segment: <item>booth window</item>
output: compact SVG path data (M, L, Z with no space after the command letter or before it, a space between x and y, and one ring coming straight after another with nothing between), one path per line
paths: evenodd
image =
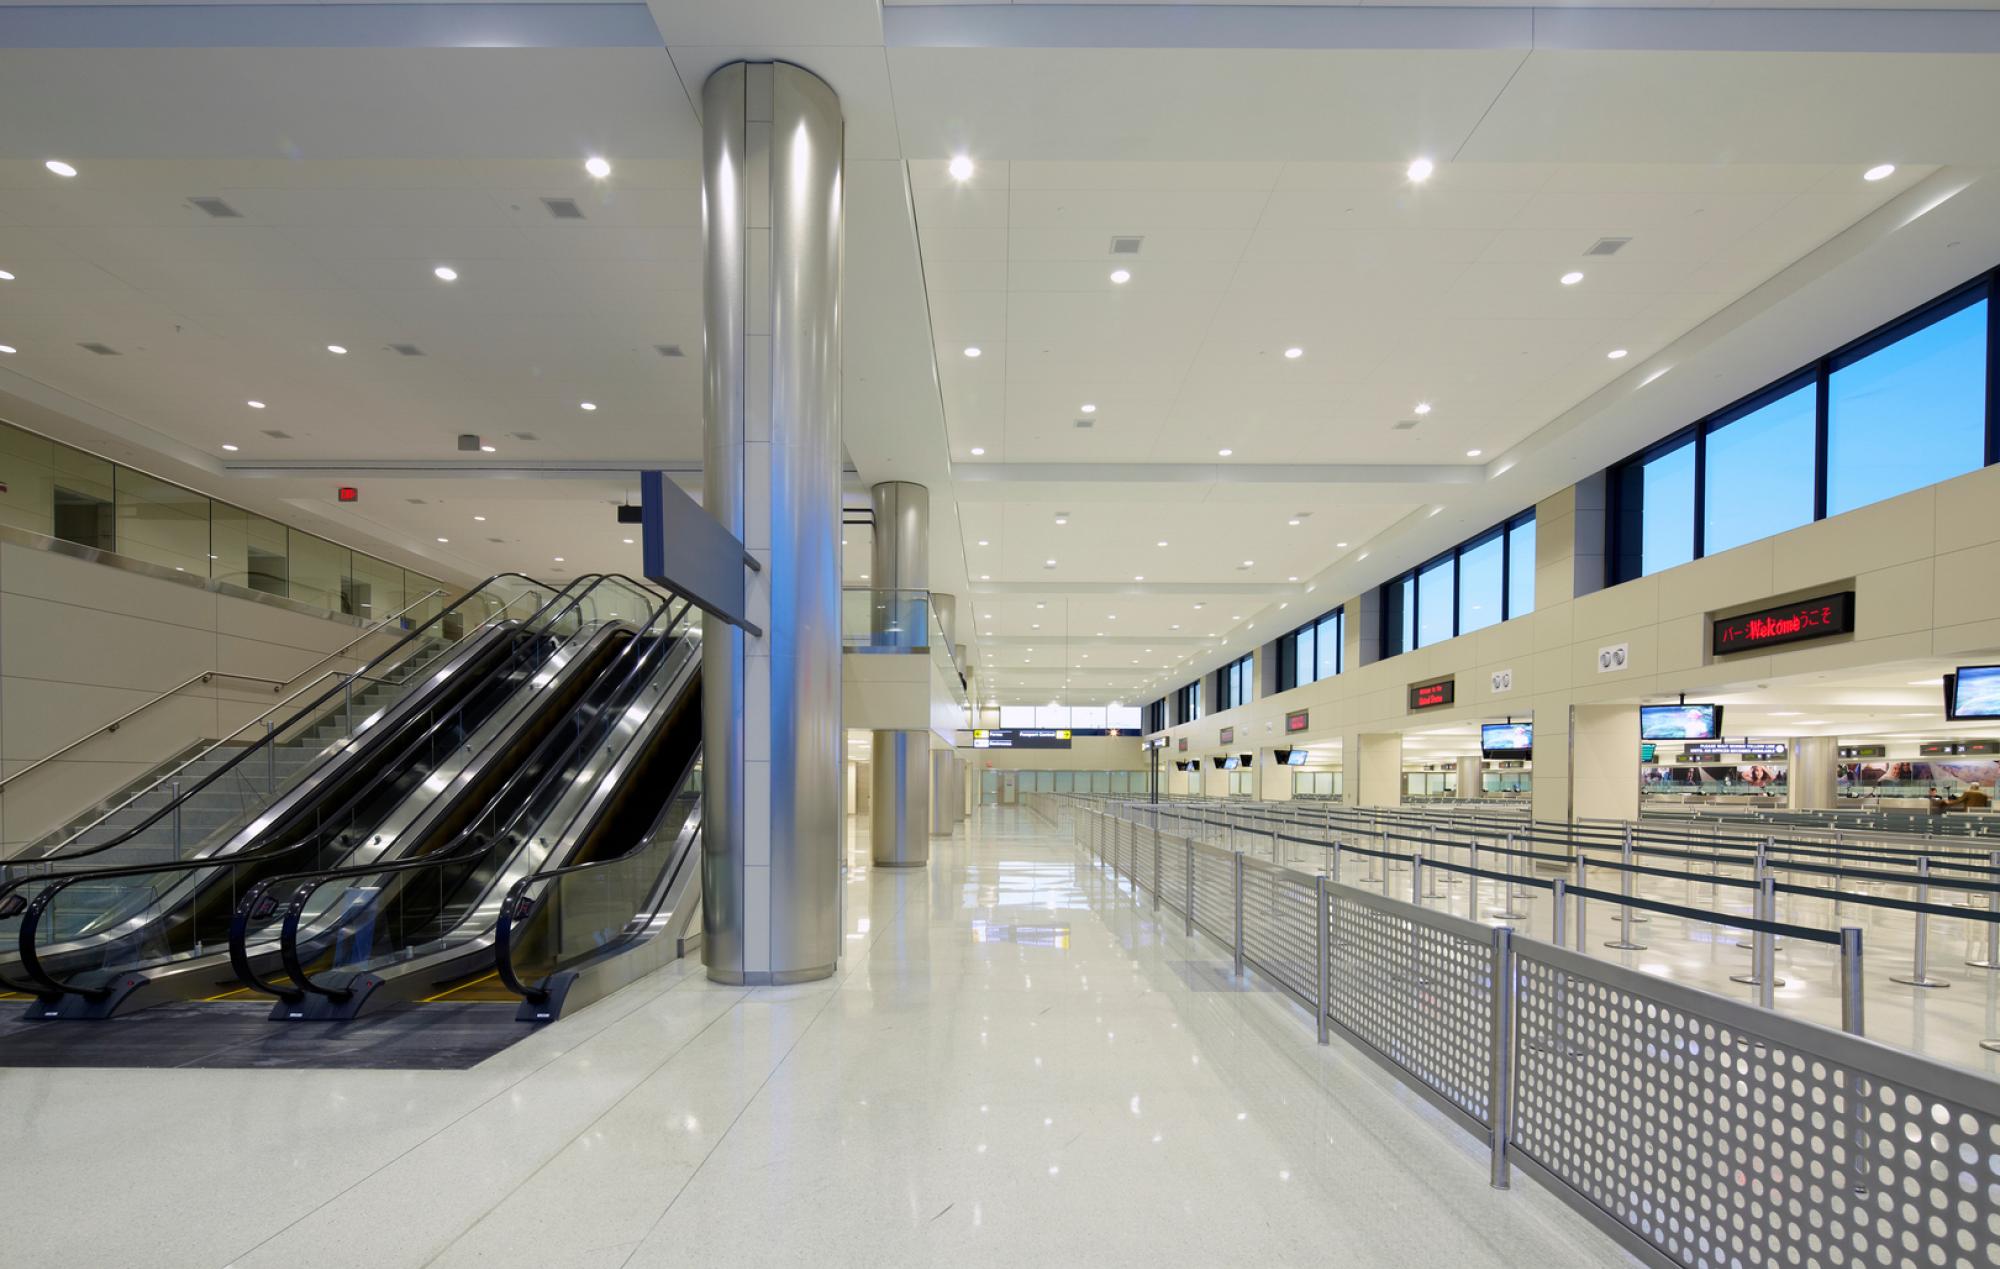
M1958 476L2000 459L1993 408L1990 302L1997 274L1989 273L1660 441L1610 470L1610 580L1625 582Z

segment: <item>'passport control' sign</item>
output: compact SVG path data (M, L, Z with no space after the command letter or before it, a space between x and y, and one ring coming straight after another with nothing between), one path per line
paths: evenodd
M1855 627L1854 592L1846 591L1757 611L1714 619L1712 626L1712 653L1717 656L1764 649L1806 640L1852 633Z

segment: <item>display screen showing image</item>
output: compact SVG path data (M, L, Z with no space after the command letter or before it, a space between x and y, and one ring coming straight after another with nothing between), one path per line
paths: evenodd
M1499 724L1483 724L1481 731L1481 745L1487 755L1508 754L1531 750L1533 729L1531 723L1503 723Z
M1956 673L1951 713L1953 717L1966 719L1987 718L2000 718L2000 666L1970 666L1959 668Z
M1640 711L1641 740L1711 740L1719 738L1723 708L1713 704L1680 704L1676 705L1642 705Z
M1286 763L1291 766L1303 766L1307 761L1310 754L1307 750L1295 748L1287 752Z
M1238 758L1234 756L1230 756L1225 759L1223 763L1224 770L1234 770L1239 769L1240 764Z

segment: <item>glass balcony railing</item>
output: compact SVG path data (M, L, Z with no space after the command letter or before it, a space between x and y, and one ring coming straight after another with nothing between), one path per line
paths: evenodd
M967 675L950 640L946 636L928 590L849 588L843 590L843 650L865 653L929 651L957 695L963 696Z

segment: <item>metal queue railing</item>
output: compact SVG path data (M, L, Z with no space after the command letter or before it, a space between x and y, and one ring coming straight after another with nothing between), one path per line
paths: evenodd
M1226 833L1262 831L1255 824L1310 823L1329 839L1337 827L1366 837L1400 861L1428 850L1435 870L1437 850L1465 850L1475 867L1482 851L1502 857L1511 868L1536 867L1574 872L1562 894L1577 896L1576 950L1584 950L1585 898L1598 898L1619 905L1619 935L1603 944L1613 950L1645 950L1632 929L1654 910L1705 924L1741 925L1731 914L1693 907L1695 885L1708 884L1713 905L1724 887L1748 892L1751 919L1776 923L1781 895L1829 901L1838 922L1843 904L1912 913L1911 972L1891 981L1924 990L1951 986L1929 972L1929 923L1933 916L1984 925L1984 955L1964 961L1969 968L2000 970L2000 857L1970 851L1941 865L1965 876L1938 875L1930 855L1847 847L1834 851L1767 838L1737 843L1706 842L1710 850L1679 851L1651 844L1644 831L1630 824L1585 826L1578 832L1539 832L1527 822L1469 827L1387 811L1318 812L1302 817L1268 805L1234 806L1209 799L1177 802L1178 811L1222 823ZM1731 980L1757 988L1759 1002L1770 1008L1777 979L1777 935L1756 930L1744 945L1753 953L1749 969ZM1684 881L1690 906L1664 905L1634 895L1634 880L1642 876ZM1669 857L1709 868L1707 874L1645 866L1639 856ZM1613 895L1586 886L1592 869L1618 873L1620 893ZM1933 888L1983 896L1983 906L1932 902ZM1854 882L1901 887L1912 892L1908 899L1851 888ZM1883 861L1914 865L1906 873L1849 864L1858 855L1861 865ZM1780 873L1831 879L1831 886L1779 880ZM1563 853L1518 847L1516 842L1561 844ZM1982 1049L2000 1052L2000 1036L1979 1042ZM1839 942L1841 933L1824 929L1818 941ZM1589 854L1616 845L1617 860ZM1723 867L1748 868L1748 878L1724 874ZM1396 833L1391 824L1422 828L1418 832ZM1413 849L1394 853L1393 842L1404 842ZM1800 854L1834 860L1816 864ZM1547 890L1552 883L1540 879L1533 887ZM1508 883L1518 891L1519 875Z
M1204 824L1161 804L1127 804L1070 795L1029 794L1029 811L1057 826L1152 905L1180 913L1187 935L1205 934L1229 947L1238 976L1253 968L1313 1014L1320 1043L1338 1034L1487 1144L1491 1184L1504 1190L1519 1167L1651 1265L1969 1264L2000 1264L2000 1223L1990 1219L2000 1128L2000 1083L1861 1037L1858 936L1842 993L1853 1009L1845 1032L1795 1019L1467 919L1289 866L1277 832L1271 861L1211 843ZM1412 900L1421 900L1424 872L1447 867L1513 885L1566 887L1565 880L1412 860ZM1831 932L1735 917L1756 932L1826 942ZM1397 856L1335 837L1305 845L1380 861ZM1677 906L1633 899L1656 912Z

